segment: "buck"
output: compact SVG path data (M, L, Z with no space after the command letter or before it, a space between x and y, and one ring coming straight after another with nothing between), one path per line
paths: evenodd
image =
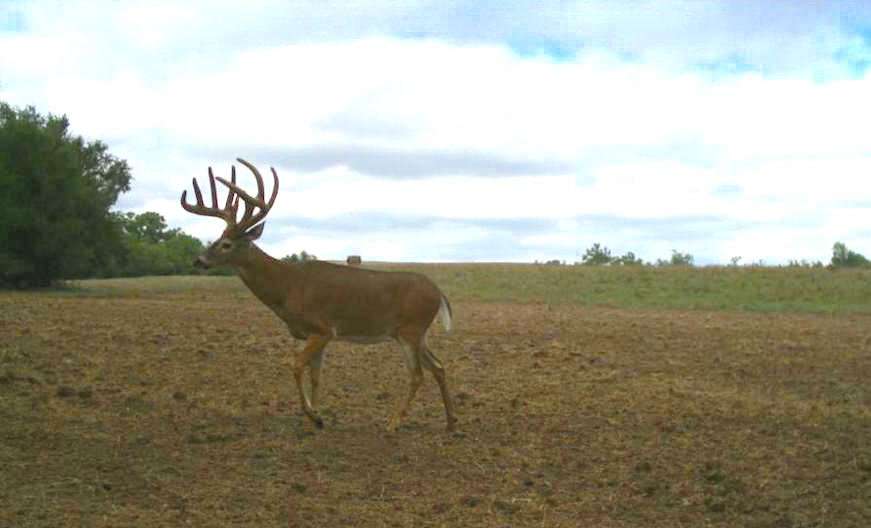
M254 243L264 231L264 219L274 204L279 188L278 173L271 167L274 183L269 201L265 199L263 179L256 167L242 159L237 160L253 173L257 183L257 197L252 197L237 185L234 165L230 181L214 175L210 166L208 172L212 206L206 206L195 177L192 182L197 204L188 204L186 189L181 196L181 206L193 214L222 218L226 224L224 231L195 261L196 267L231 266L254 295L282 320L293 337L306 342L296 353L293 373L303 411L319 429L323 427L323 421L317 410L321 369L326 345L334 340L370 344L393 340L401 344L410 379L407 395L401 399L388 424L388 430L396 430L404 419L423 379L422 366L430 371L438 384L445 410L448 430L453 430L456 422L443 364L428 347L426 335L436 316L440 316L446 330L450 331L452 314L448 299L428 277L418 273L378 271L337 265L321 261L286 263L269 256ZM223 208L219 208L216 180L229 189ZM305 389L304 375L308 367L310 391ZM240 199L245 207L242 216L237 218Z

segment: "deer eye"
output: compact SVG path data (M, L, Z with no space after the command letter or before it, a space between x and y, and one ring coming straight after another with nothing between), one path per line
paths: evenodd
M227 240L225 240L220 243L220 248L226 250L230 249L233 245L231 241Z

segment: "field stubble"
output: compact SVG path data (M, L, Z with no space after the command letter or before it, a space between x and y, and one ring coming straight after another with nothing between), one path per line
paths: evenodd
M446 365L460 416L460 433L445 433L438 389L428 377L403 428L394 434L385 431L386 419L405 390L408 377L397 346L329 345L322 388L327 428L318 432L301 416L290 373L292 341L277 319L232 278L158 279L90 282L71 292L0 293L0 526L756 526L761 527L868 526L871 521L871 393L868 388L871 330L859 299L842 313L744 312L620 305L632 296L611 295L620 308L535 300L548 297L531 277L537 268L516 269L502 300L461 284L479 269L421 267L443 283L453 302L456 327L449 335L435 328L429 341Z

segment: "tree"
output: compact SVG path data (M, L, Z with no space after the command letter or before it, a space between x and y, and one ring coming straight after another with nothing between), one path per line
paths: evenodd
M124 237L124 250L119 259L120 263L114 273L105 273L127 276L160 275L194 273L192 262L204 249L202 241L183 232L179 228L168 229L164 217L157 212L146 212L138 214L128 212L115 214L115 218L119 225Z
M831 265L834 267L862 267L870 265L868 259L861 254L849 250L845 244L841 242L836 242L833 246L833 254L831 260Z
M129 212L122 214L119 218L122 224L125 233L134 238L151 243L158 243L166 240L180 231L177 229L167 231L167 225L163 216L158 213L149 211L139 214Z
M681 253L676 250L672 250L672 254L670 260L657 259L656 266L688 266L690 267L694 265L694 256L688 253Z
M317 260L316 256L308 253L304 250L297 254L296 253L289 255L287 255L280 260L291 263L304 262L312 260Z
M615 264L625 266L639 266L644 265L644 261L636 256L633 252L630 251L620 257L615 258L613 262Z
M42 117L34 108L16 109L0 101L0 285L29 286L44 286L58 280L85 276L112 259L119 249L122 234L109 211L121 192L129 191L130 175L128 164L109 154L106 145L99 141L87 142L79 136L70 135L68 118L54 116Z
M600 245L599 243L594 243L591 247L586 250L582 258L582 265L606 265L612 263L614 260L609 249Z

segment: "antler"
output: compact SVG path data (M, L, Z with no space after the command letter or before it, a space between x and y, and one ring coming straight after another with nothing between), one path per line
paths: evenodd
M202 194L195 177L192 181L196 200L195 206L186 202L186 189L181 196L181 205L185 210L198 215L218 217L224 219L229 228L234 228L239 232L244 232L262 220L272 207L277 196L279 185L277 174L274 168L271 168L274 180L274 187L269 201L265 202L264 187L262 177L257 169L244 159L238 158L236 159L250 169L254 175L258 185L258 194L256 198L252 197L236 185L236 177L235 166L231 167L231 181L213 175L211 166L208 170L210 190L212 195L212 206L208 207L204 205ZM228 187L229 191L223 208L218 208L215 179ZM240 198L245 202L245 209L242 219L237 222L238 207ZM255 208L259 208L260 212L254 213Z
M277 196L279 185L279 181L275 169L270 167L274 181L273 191L268 202L265 201L264 187L262 177L256 167L242 158L237 158L237 160L251 170L256 179L258 190L257 198L252 197L236 185L234 179L230 182L220 177L215 178L220 182L229 188L232 195L234 193L245 202L245 211L242 218L237 225L237 229L243 232L257 224L265 217L272 207ZM258 208L261 210L254 215L254 208Z

